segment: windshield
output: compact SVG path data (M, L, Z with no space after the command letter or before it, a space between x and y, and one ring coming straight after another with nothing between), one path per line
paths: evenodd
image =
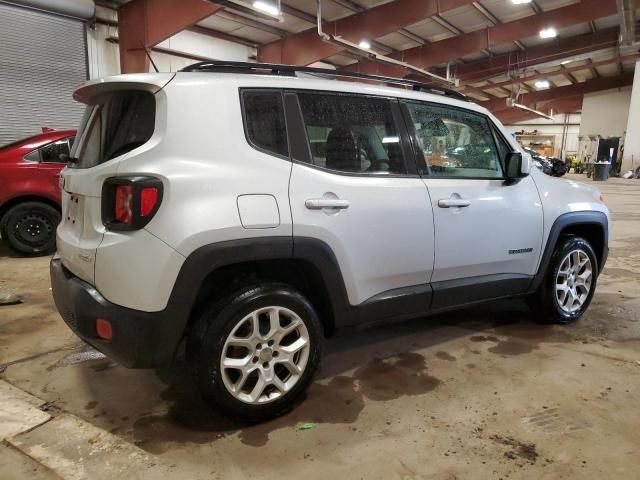
M71 166L75 168L90 168L122 155L147 142L153 134L155 122L155 100L152 93L140 91L120 92L110 95L104 103L87 107L83 116L76 142L71 152L71 157L77 159Z

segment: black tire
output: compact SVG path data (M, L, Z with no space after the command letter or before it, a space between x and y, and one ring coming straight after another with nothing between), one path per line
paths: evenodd
M53 207L44 203L31 201L19 204L11 208L4 217L4 233L11 249L20 254L35 255L45 255L53 253L56 248L56 229L61 219L60 213Z
M7 241L7 235L6 228L7 216L6 214L1 217L0 218L0 236L2 240Z
M313 307L303 296L287 285L269 283L261 285L244 288L214 304L207 308L190 334L187 346L187 357L195 376L195 381L202 396L211 408L219 410L228 417L244 422L253 423L261 422L275 418L292 409L310 385L321 358L324 340L321 323ZM223 350L228 337L247 315L259 309L270 306L284 307L295 313L303 322L309 337L309 346L306 366L297 381L292 385L291 389L277 398L263 403L248 403L232 395L225 385L221 368ZM257 349L241 355L253 356L251 361L255 362ZM262 363L259 359L257 367ZM277 350L277 343L273 350Z
M542 323L568 324L577 321L585 312L589 306L595 291L599 269L596 256L593 249L587 240L576 236L567 236L560 239L553 254L543 281L538 290L528 301L537 322ZM562 263L568 254L576 250L584 252L588 257L591 263L592 269L591 285L586 298L580 307L572 312L568 312L562 308L556 294L556 279Z

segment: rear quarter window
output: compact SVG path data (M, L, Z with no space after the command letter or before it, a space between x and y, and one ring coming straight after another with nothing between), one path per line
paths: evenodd
M272 154L288 157L289 153L282 95L280 91L258 91L244 90L242 94L242 107L245 126L245 134L250 144L256 148Z

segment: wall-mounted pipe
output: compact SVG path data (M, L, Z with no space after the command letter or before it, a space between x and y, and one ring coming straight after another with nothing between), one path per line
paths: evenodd
M458 80L450 77L448 68L446 77L441 76L415 66L378 53L370 49L366 49L361 47L357 44L347 40L339 36L328 34L322 30L322 11L321 0L317 0L317 31L319 36L324 40L344 47L348 50L353 51L365 57L370 58L385 63L405 68L411 71L428 77L436 81L456 86L458 86Z
M617 4L620 21L620 45L631 45L635 42L636 20L635 16L636 6L636 0L617 0Z
M541 117L546 118L553 121L553 117L542 112L528 107L524 105L517 103L512 99L507 98L506 102L507 106L514 108L520 109L532 113Z

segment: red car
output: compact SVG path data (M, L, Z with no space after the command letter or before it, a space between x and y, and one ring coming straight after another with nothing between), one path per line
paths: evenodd
M64 167L76 134L75 130L47 131L46 132L5 146L0 148L0 234L17 253L46 255L55 251L55 231L61 217L61 194L59 186L60 171Z

